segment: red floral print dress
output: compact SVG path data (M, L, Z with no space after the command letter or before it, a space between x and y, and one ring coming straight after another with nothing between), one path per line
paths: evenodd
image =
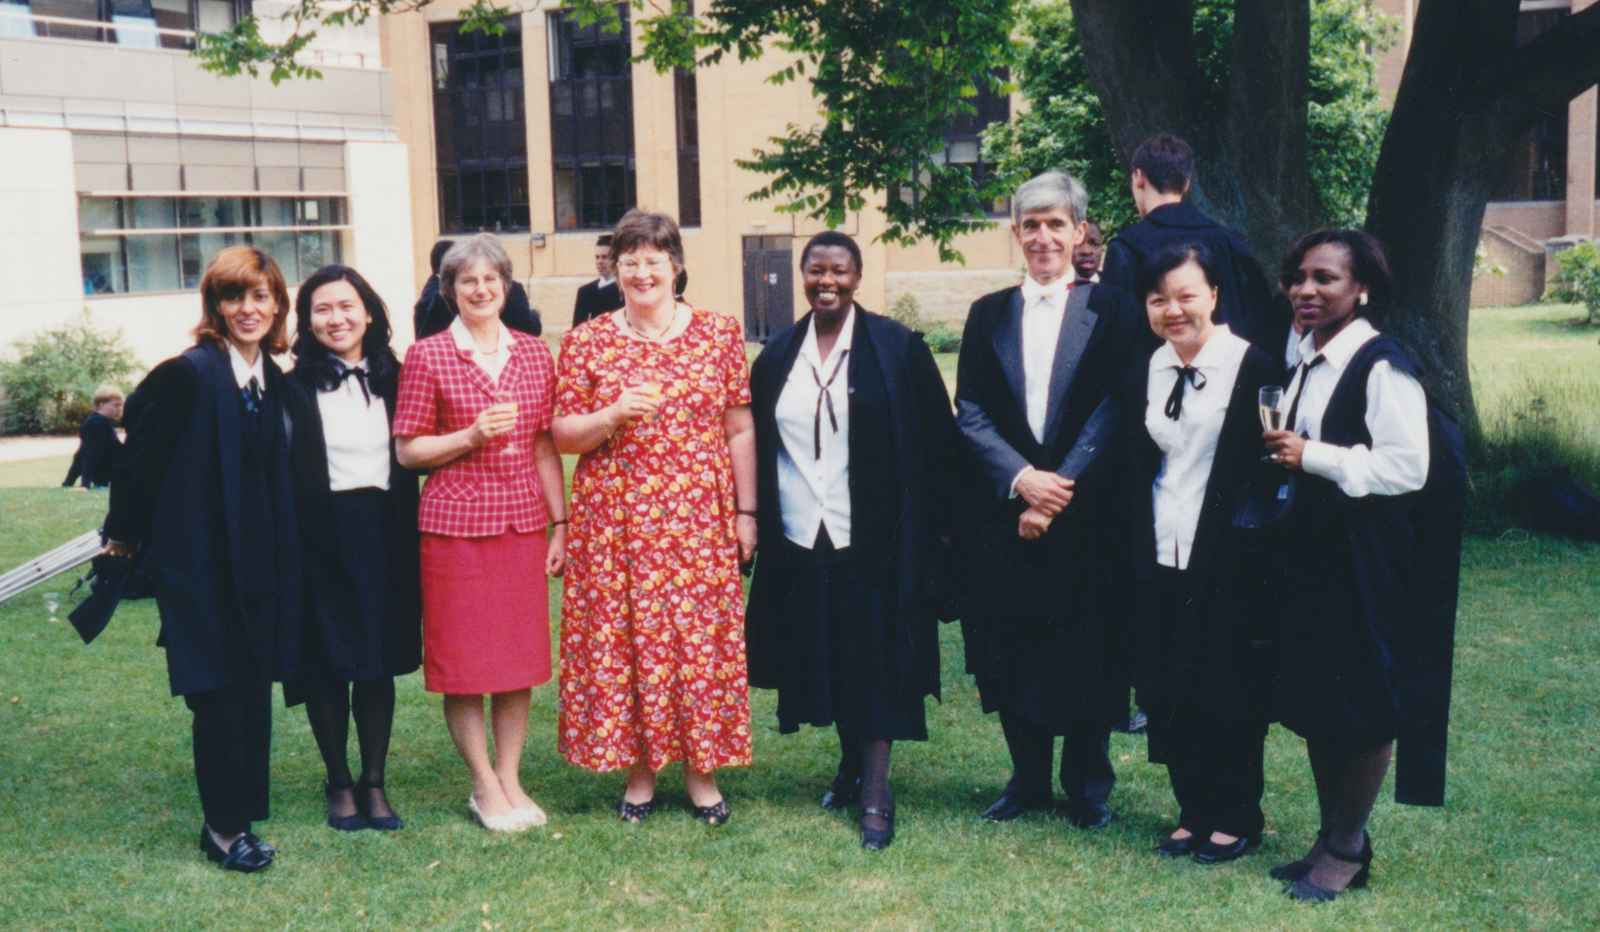
M726 410L751 403L746 360L740 325L728 316L696 308L685 331L661 344L640 341L624 334L611 314L566 333L559 358L556 416L592 413L614 402L627 386L658 382L665 400L654 415L620 429L601 446L581 457L573 477L560 644L559 752L573 764L600 772L628 767L643 760L653 771L680 760L700 773L752 762L742 591L734 523L736 508L732 462L722 423Z

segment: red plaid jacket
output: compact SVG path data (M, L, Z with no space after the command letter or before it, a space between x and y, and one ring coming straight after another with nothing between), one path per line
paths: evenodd
M432 471L423 489L418 518L420 532L455 537L487 537L513 530L524 533L545 530L550 515L537 479L533 458L533 438L551 428L556 377L552 355L542 340L510 330L513 341L509 360L500 376L498 386L511 392L518 406L518 421L509 441L498 439ZM393 430L395 437L445 435L470 426L484 408L496 402L496 386L466 352L461 351L448 330L412 344L407 352L400 376Z

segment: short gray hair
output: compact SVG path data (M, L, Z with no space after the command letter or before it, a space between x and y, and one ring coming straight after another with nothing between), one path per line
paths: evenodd
M439 271L440 291L451 308L458 311L454 295L455 279L462 270L478 260L487 260L496 270L508 291L513 279L513 268L510 258L497 236L489 233L482 233L454 242L441 261Z
M1060 171L1048 171L1032 178L1018 188L1012 198L1012 219L1014 224L1020 224L1023 214L1030 212L1063 208L1067 210L1076 224L1086 220L1088 197L1085 187L1071 174Z

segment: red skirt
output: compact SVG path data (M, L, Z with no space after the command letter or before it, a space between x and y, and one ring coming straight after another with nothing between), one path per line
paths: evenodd
M544 534L507 532L497 536L469 538L421 534L421 582L423 614L425 690L448 694L484 694L516 691L545 683L551 678L548 582L543 568L548 546Z

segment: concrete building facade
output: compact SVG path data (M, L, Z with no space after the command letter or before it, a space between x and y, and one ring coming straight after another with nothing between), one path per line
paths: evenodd
M201 70L191 55L195 28L220 29L249 7L226 0L157 0L141 8L136 0L112 7L94 0L37 0L0 4L0 282L0 346L11 346L34 332L87 315L99 326L120 330L146 364L183 350L201 310L195 286L208 258L224 245L249 241L275 256L292 286L327 261L357 265L392 307L407 339L413 287L407 153L393 128L392 78L379 65L376 29L331 36L308 54L324 78L273 85L267 78L220 78ZM271 15L263 2L254 11Z

